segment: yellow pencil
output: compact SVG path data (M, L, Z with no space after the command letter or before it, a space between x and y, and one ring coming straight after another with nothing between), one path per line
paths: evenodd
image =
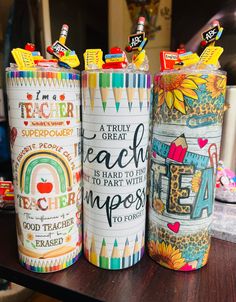
M91 263L97 266L98 266L98 258L96 253L96 249L94 236L92 236L92 238L90 250L90 257L89 259Z
M88 84L89 87L90 101L91 110L93 111L94 109L94 102L95 92L97 84L97 74L95 73L89 73Z

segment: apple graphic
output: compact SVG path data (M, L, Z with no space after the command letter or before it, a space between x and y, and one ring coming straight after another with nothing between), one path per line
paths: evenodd
M42 182L40 182L37 184L37 188L39 192L43 194L44 193L49 193L51 192L53 188L53 184L42 178L41 177Z
M32 94L28 93L27 94L27 98L28 100L32 100Z
M64 101L65 99L65 95L63 94L62 93L59 97L61 101Z

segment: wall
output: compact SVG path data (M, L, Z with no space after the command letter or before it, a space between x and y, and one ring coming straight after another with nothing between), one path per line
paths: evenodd
M159 14L157 20L157 26L161 26L161 30L156 33L155 40L149 41L146 48L150 64L150 70L152 74L153 74L159 71L159 56L160 50L168 49L170 48L171 28L171 18L172 0L160 0ZM131 20L129 14L128 8L125 0L109 0L108 23L108 27L109 47L116 46L116 45L124 49L127 44L127 38L130 33L131 27ZM168 20L165 15L160 13L164 8L169 8L170 12Z

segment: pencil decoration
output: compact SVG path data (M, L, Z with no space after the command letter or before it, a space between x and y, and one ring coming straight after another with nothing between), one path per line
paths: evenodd
M188 147L188 145L184 134L182 134L171 143L170 148L168 153L167 158L182 163L184 160Z
M117 112L119 111L120 103L122 95L122 92L124 84L124 74L122 73L112 73L112 85L115 101L116 110Z
M97 74L95 73L89 73L88 76L88 83L90 98L90 105L92 112L94 109L94 104L95 92L97 84Z
M147 108L149 109L150 102L151 98L151 75L149 74L147 74Z
M91 243L89 259L91 263L97 266L98 264L98 260L96 252L96 249L94 236L93 235Z
M87 73L83 73L82 76L82 102L85 110L86 106L87 93L88 89L88 75Z
M146 75L144 74L138 74L138 89L139 99L140 111L142 110L144 97L145 93Z
M29 70L31 71L8 71L6 72L6 76L7 82L9 86L13 86L13 85L25 87L28 86L33 88L33 86L41 86L45 87L47 86L51 87L53 86L58 87L58 86L75 88L74 87L79 87L79 75L77 75L72 73L68 73L57 71L59 72L43 71L39 70L35 71Z
M100 73L99 76L99 85L101 96L102 102L102 106L105 113L107 102L108 94L110 86L110 74L108 73Z
M110 261L110 268L115 270L120 269L121 265L121 260L119 251L118 246L117 240L115 239L113 248Z
M136 235L134 248L133 253L133 264L136 264L139 260L139 255L140 251L138 242L138 236Z
M129 112L130 110L130 113L132 108L134 96L136 85L136 75L135 73L131 74L132 73L127 73L126 75L126 79L125 83L126 85L126 89L128 101Z
M109 259L107 253L107 249L105 240L103 237L102 245L99 258L99 267L107 269L109 269Z
M25 267L27 269L34 272L41 273L48 273L62 270L73 264L78 260L78 256L74 253L69 257L70 256L63 257L59 259L45 260L47 261L41 260L36 260L25 257L21 255L20 256L19 260L21 265Z
M131 266L132 262L131 253L129 245L129 241L127 237L125 244L125 246L122 259L122 268L127 268Z

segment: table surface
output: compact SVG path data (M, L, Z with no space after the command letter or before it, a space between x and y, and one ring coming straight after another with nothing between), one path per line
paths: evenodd
M108 271L97 268L86 261L83 256L72 266L60 272L46 274L42 274L30 272L20 266L17 256L16 236L15 227L15 219L14 214L0 212L0 219L1 240L0 265L0 277L8 279L8 280L64 301L92 301L96 300L107 301L123 301L136 302L141 301L150 302L155 301L188 302L192 301L201 302L236 302L236 244L212 238L212 243L209 262L206 266L198 271L190 272L175 272L162 267L157 264L146 255L143 258L140 262L133 267L122 271Z

